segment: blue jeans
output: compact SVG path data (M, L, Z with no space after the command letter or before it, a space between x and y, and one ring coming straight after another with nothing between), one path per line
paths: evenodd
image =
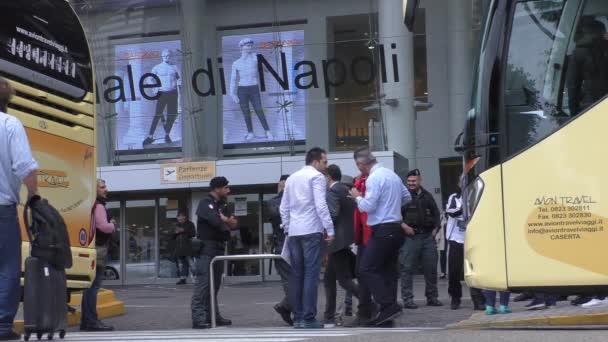
M189 276L191 267L191 261L192 257L188 256L180 256L178 257L177 258L177 265L178 277L182 279L186 279Z
M97 297L104 275L104 269L101 267L97 267L96 272L96 276L90 288L84 290L82 295L81 316L81 326L85 327L89 325L92 325L98 321L98 317L96 308L97 304Z
M291 260L292 272L289 279L289 294L290 303L294 310L294 322L315 322L317 310L317 296L321 265L321 251L323 238L323 234L319 233L306 235L289 237L288 244Z
M15 206L0 206L0 335L9 333L13 327L13 321L18 309L20 298L21 255L21 238L16 208Z
M496 291L490 290L483 290L484 295L486 300L485 304L488 306L495 307L496 301ZM499 292L500 296L500 305L507 306L508 306L510 298L510 292Z

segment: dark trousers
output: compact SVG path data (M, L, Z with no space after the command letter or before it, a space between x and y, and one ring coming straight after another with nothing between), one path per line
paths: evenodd
M324 283L326 299L326 307L324 315L326 320L330 320L335 317L336 309L336 305L337 289L336 282L338 282L342 288L353 293L355 297L359 298L359 286L354 280L353 268L355 261L355 257L349 249L344 249L328 255L328 260L324 276Z
M447 261L448 257L448 250L447 252L448 246L448 242L446 238L444 245L444 249L440 251L439 256L440 269L442 274L446 274Z
M13 329L13 321L18 310L20 298L21 255L21 239L16 206L0 206L0 334L7 334Z
M413 301L414 296L413 291L413 277L417 262L421 259L426 284L425 289L426 300L437 299L438 295L437 282L437 270L438 256L435 239L430 232L406 237L400 251L400 264L401 288L403 303Z
M101 287L102 281L104 277L104 268L97 266L95 279L92 284L90 288L84 290L82 296L81 319L81 326L85 327L91 325L95 324L98 320L97 309L97 298L99 290Z
M459 300L462 296L462 287L461 282L464 278L464 245L454 241L449 241L448 254L449 269L448 280L448 292L452 299L457 299Z
M360 269L363 258L365 252L366 246L362 245L358 245L357 250L356 270L359 281L359 300L357 316L366 319L371 319L373 309L372 308L373 303L372 300L372 295L370 290L365 282L360 280L362 279Z
M182 279L186 279L188 277L190 270L191 261L191 257L189 256L178 256L177 259L178 273L178 277Z
M462 286L461 281L464 280L464 245L453 241L449 241L448 250L448 292L452 299L460 300L462 296ZM484 295L481 290L474 288L470 288L471 298L475 306L482 306L485 301Z
M153 136L159 121L165 121L163 114L166 106L167 110L167 119L164 127L166 135L169 135L173 125L177 118L178 112L178 94L177 89L173 91L163 92L159 91L158 94L160 95L156 103L155 117L154 117L149 133L150 136Z
M283 287L284 296L279 305L288 310L289 311L294 311L289 301L289 279L291 272L291 267L285 260L281 259L275 259L275 267L281 279L282 289ZM278 238L277 241L277 245L275 250L275 254L281 254L283 248L284 242L284 238Z
M211 260L216 256L223 255L224 247L224 243L222 242L203 240L202 243L203 246L200 258L196 264L195 275L195 280L191 304L192 318L192 324L203 324L211 321L210 308L210 268ZM216 318L221 316L218 307L217 297L221 283L221 278L223 271L223 262L216 262L213 269L214 275L214 293Z
M294 310L294 322L311 322L316 319L317 307L317 298L319 277L321 266L321 251L323 238L323 234L319 233L305 235L288 237L288 246L290 253L292 271L290 276L289 287L289 294L290 302Z
M249 102L251 102L256 113L264 130L268 131L269 127L262 107L260 94L258 86L254 85L255 86L239 86L237 90L237 95L239 99L239 103L246 123L248 132L251 133L253 132L253 128L250 110Z
M398 263L399 249L403 245L404 237L404 233L399 224L381 224L372 227L372 235L366 247L360 266L361 281L366 283L366 285L370 290L376 303L380 304L380 310L384 310L392 306L397 304Z

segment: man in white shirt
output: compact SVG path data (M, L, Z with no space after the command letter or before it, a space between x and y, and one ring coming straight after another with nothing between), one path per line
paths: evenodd
M7 108L14 91L8 82L0 77L0 340L20 340L21 336L12 331L13 321L18 310L20 299L21 255L21 234L18 221L17 207L20 203L19 193L22 183L26 186L28 193L28 201L38 193L37 177L38 165L32 154L26 132L21 122L13 116L6 114Z
M326 200L327 182L322 172L326 170L328 161L326 152L322 148L314 147L306 153L306 165L287 179L280 209L283 228L288 237L288 246L292 269L289 282L289 293L290 303L294 310L294 328L314 329L323 328L323 324L316 319L317 305L317 294L322 257L322 251L324 231L327 235L326 242L331 243L334 237L334 227Z
M249 38L245 38L238 43L241 50L241 57L234 62L232 66L230 85L230 95L234 102L240 105L244 117L248 132L245 138L246 141L250 141L254 138L252 121L249 104L250 101L265 131L267 140L273 140L274 138L270 131L262 106L260 92L258 85L258 65L257 58L253 51L254 42Z
M172 143L170 133L178 114L178 97L181 90L181 80L180 73L176 65L172 64L170 60L171 56L170 50L164 49L161 54L162 62L153 67L151 72L159 77L161 82L157 94L157 100L155 114L149 133L148 137L144 140L143 145L148 145L154 142L154 133L159 121L165 122L163 112L167 107L167 118L164 126L165 134L165 143Z

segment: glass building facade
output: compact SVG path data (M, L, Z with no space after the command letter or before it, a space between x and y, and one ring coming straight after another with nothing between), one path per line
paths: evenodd
M111 211L120 223L107 276L122 282L156 282L176 277L171 238L179 208L192 213L207 190L207 181L175 182L162 181L163 164L211 163L214 175L228 176L234 193L228 199L242 226L227 246L227 254L271 252L270 227L263 204L276 193L276 182L281 174L295 172L302 164L305 150L316 145L325 148L348 176L357 175L350 155L357 146L370 146L384 163L402 175L415 166L422 171L425 185L441 204L452 191L460 171L460 159L453 149L454 140L461 130L469 100L471 72L486 0L421 0L413 33L404 28L402 0L70 0L88 33L94 62L97 97L97 157L100 177L106 179L113 194ZM270 262L252 261L227 265L227 277L262 279L277 276Z

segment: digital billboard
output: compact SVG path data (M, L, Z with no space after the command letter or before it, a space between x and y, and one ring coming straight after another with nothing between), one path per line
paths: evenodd
M154 150L180 149L182 141L182 63L181 42L177 40L115 45L115 75L103 80L106 87L104 94L105 100L114 104L117 116L116 123L116 151L137 151Z
M222 36L222 57L225 70L226 89L222 99L223 129L223 142L225 148L246 146L250 144L261 145L270 145L274 142L283 144L287 141L304 141L306 133L306 100L305 91L295 86L297 70L294 66L305 59L304 30Z

